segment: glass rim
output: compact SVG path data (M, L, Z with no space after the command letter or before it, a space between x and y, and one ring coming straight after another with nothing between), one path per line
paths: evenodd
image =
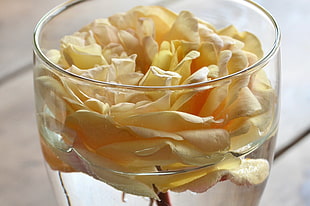
M58 5L46 13L38 22L35 27L33 35L33 49L35 54L38 55L41 60L50 67L55 69L59 72L81 81L85 81L94 84L102 85L127 89L176 89L182 89L189 88L202 87L210 85L234 78L248 73L260 68L267 64L271 58L275 55L278 50L280 46L281 34L279 26L277 22L270 12L263 7L257 3L250 0L241 0L259 9L265 15L273 26L275 36L272 47L264 56L253 64L237 72L219 77L214 79L190 84L167 86L146 86L132 85L122 84L111 82L106 82L89 78L82 76L76 74L66 70L60 66L54 63L45 55L40 46L39 39L42 30L45 25L55 17L67 9L79 3L85 2L90 0L68 0L68 1Z

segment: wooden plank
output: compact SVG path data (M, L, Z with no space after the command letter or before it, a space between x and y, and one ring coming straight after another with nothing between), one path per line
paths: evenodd
M309 151L310 145L310 134L307 137L292 148L291 147L291 151L284 154L274 163L269 181L268 180L267 186L262 199L261 205L266 206L308 206L310 205L310 155Z
M32 36L35 25L40 18L50 9L60 3L65 1L61 0L46 1L38 0L1 0L0 3L1 12L0 13L0 36L1 34L0 43L0 77L7 75L15 71L21 67L32 62Z
M35 206L37 205L52 206L56 205L46 173L43 163L43 160L40 149L35 120L32 79L32 71L28 72L13 79L0 87L1 100L0 105L0 143L1 147L0 154L0 205L9 206Z
M310 93L308 89L310 87L310 83L309 79L310 73L309 65L304 63L310 58L308 57L310 45L309 37L310 31L309 23L310 21L310 11L309 13L310 4L310 0L297 0L293 1L289 0L255 0L269 10L279 23L282 34L282 42L281 47L282 51L282 80L281 91L281 115L277 147L279 148L290 142L292 138L296 137L310 126L310 111L309 107L310 103Z

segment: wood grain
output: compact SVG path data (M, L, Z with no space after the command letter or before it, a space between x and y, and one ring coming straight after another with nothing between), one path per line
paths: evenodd
M285 153L277 160L273 166L270 178L263 196L261 204L263 206L310 206L310 155L309 151L310 145L310 134L305 139L301 141L292 148L289 152Z
M0 114L1 120L0 125L0 143L1 147L0 154L0 205L7 206L35 206L39 205L50 206L56 206L55 202L49 182L47 178L40 149L35 120L34 104L32 80L32 72L30 71L13 79L0 87L1 100L0 103Z

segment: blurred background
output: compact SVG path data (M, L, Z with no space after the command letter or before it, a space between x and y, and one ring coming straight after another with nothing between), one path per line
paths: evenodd
M59 0L0 0L0 136L0 206L35 206L39 205L50 206L57 206L54 198L45 170L38 139L35 120L32 79L32 36L34 27L40 18L50 9L63 1ZM273 167L272 173L263 197L261 205L266 206L310 206L310 137L309 133L310 123L310 66L309 62L310 58L310 0L305 0L255 0L270 11L277 20L282 31L282 77L281 116L277 147L278 155Z

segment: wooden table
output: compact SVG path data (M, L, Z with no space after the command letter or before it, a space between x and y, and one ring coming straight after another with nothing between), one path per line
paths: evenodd
M0 205L7 206L35 206L39 205L50 206L56 205L45 171L42 157L39 146L34 114L34 108L32 78L32 32L35 24L42 15L50 8L58 4L61 0L46 1L38 0L0 0L0 7L0 94ZM261 205L266 206L310 206L310 137L309 133L310 123L310 83L309 79L310 73L309 59L310 49L310 0L305 0L256 0L272 13L278 21L282 30L282 97L282 102L280 128L277 147L277 156Z

